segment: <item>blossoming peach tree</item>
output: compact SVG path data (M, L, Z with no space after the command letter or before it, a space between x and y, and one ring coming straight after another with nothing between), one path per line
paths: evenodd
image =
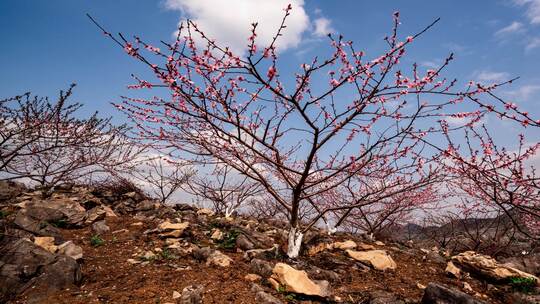
M450 178L448 184L457 193L461 193L463 203L460 208L462 214L473 213L479 210L489 214L502 214L509 220L518 231L527 236L535 238L540 237L540 178L532 161L539 155L540 143L526 143L524 135L518 134L519 141L516 149L512 150L497 145L484 124L476 128L469 128L464 130L465 143L460 147L451 137L447 136L449 145L444 154L443 160L444 168Z
M128 115L138 128L140 139L175 150L168 155L201 163L220 163L228 166L261 186L265 191L288 216L288 256L295 259L299 254L304 233L322 220L332 229L360 207L430 185L441 178L440 163L441 151L432 147L443 132L440 123L451 116L466 119L473 123L489 113L531 125L540 124L510 104L495 95L496 89L512 81L486 86L470 83L460 89L457 81L441 75L454 56L449 56L439 68L423 71L415 64L407 71L401 63L408 47L439 20L401 40L398 31L399 13L394 13L392 34L385 38L388 50L377 56L369 56L342 37L329 36L329 52L300 65L295 73L282 73L284 66L278 55L279 38L285 30L291 8L290 4L285 10L281 23L269 45L257 45L257 23L252 24L251 35L247 40L247 55L240 55L209 37L192 21L181 23L174 43L163 42L161 49L135 37L130 41L121 34L112 35L90 17L101 30L131 56L146 65L156 75L153 81L134 76L136 83L130 88L139 89L165 88L171 94L166 98L156 96L148 99L125 97L115 106ZM347 185L355 194L353 199L341 199L342 185ZM300 209L312 209L310 218L299 218ZM427 195L419 195L422 204ZM419 203L409 196L412 205Z

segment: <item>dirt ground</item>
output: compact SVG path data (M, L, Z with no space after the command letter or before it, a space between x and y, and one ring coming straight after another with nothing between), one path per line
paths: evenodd
M110 232L103 235L104 244L100 246L93 246L90 241L94 233L90 227L71 230L62 230L65 240L71 240L83 248L84 259L81 265L83 279L81 284L70 289L52 293L45 291L38 291L44 296L38 303L176 303L172 296L174 291L182 292L183 287L199 283L205 287L203 303L238 303L255 304L254 294L250 289L252 283L243 278L250 272L248 263L243 258L243 253L233 250L223 252L234 260L233 266L226 268L208 266L187 254L178 254L173 250L163 257L140 264L131 264L127 259L136 259L141 252L166 247L165 242L154 235L144 235L142 231L155 228L155 223L147 222L140 226L132 226L137 221L129 217L107 218L107 223L111 228ZM360 266L345 255L342 251L324 252L312 257L308 257L300 263L309 263L323 269L332 270L339 274L341 282L330 283L339 302L352 303L365 303L369 298L369 292L381 290L397 294L410 303L418 303L424 293L420 285L427 286L431 282L438 282L463 290L462 282L467 281L475 292L485 295L487 285L476 280L468 279L460 281L448 277L444 271L446 264L425 260L421 252L416 253L389 246L384 248L388 250L398 265L395 271L382 272ZM267 291L284 302L299 303L334 303L329 300L300 299L272 290L264 281L260 283ZM28 303L28 299L24 294L12 303ZM484 298L487 303L504 303L492 298ZM294 266L294 261L284 261Z

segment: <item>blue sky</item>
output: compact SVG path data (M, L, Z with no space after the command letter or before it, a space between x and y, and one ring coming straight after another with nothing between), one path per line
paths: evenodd
M215 19L216 1L186 0L151 1L111 0L5 0L0 2L0 35L2 43L0 50L0 97L8 97L28 91L41 95L53 96L73 82L78 84L74 99L83 103L87 112L98 110L105 115L113 115L118 122L124 118L110 106L110 102L118 101L120 95L134 95L125 86L132 83L130 73L145 73L146 68L131 58L104 36L84 15L89 12L112 32L122 32L128 35L137 34L149 41L170 40L179 20L186 17L194 18L234 43L246 40L239 33L240 29L248 29L250 21L275 19L282 14L280 1L247 0L221 1L217 10L221 15ZM438 17L442 18L438 25L416 42L410 50L408 60L426 67L440 62L451 52L455 52L456 58L448 72L464 81L473 80L495 81L520 76L521 80L501 93L540 118L540 0L485 1L306 1L294 0L296 12L303 13L288 27L293 33L281 55L295 61L309 60L326 41L320 34L326 31L341 33L355 42L357 46L374 52L383 46L382 39L391 28L392 12L400 10L403 37L420 29ZM533 136L539 138L537 130Z

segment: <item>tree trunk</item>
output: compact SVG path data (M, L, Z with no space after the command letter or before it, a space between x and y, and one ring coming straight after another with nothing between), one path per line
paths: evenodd
M298 227L297 227L292 226L290 230L288 236L288 243L287 254L289 258L297 258L299 255L301 247L304 234L302 233Z
M228 205L227 203L225 210L225 216L226 218L230 218L233 214L236 209L234 205Z

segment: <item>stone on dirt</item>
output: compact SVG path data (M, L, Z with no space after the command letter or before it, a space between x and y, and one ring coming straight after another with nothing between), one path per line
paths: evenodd
M510 266L498 263L494 258L486 255L479 254L473 251L467 251L452 257L452 261L455 261L459 266L472 273L474 273L480 276L485 277L494 281L503 281L512 277L525 278L530 278L535 280L540 285L540 280L535 276L529 273L524 272Z
M382 250L359 251L347 250L347 254L352 258L363 263L366 263L378 270L393 270L397 268L397 265L390 255L386 251Z
M213 265L221 267L229 267L233 261L232 259L218 250L216 250L211 253L207 259L206 264L209 265Z
M330 296L330 289L328 281L314 281L310 279L305 271L297 270L290 266L284 263L277 263L273 269L271 277L281 284L285 289L285 291L306 295L311 296L327 297Z
M74 259L75 260L79 260L83 258L83 249L79 246L75 245L72 241L68 241L58 246L58 253L61 254L68 256Z
M203 295L204 291L204 287L200 285L192 285L185 287L182 291L181 296L178 302L181 304L198 304L202 303Z
M255 299L257 303L262 304L281 304L284 302L282 302L278 299L264 291L264 289L260 286L254 283L253 283L251 287L251 291L256 294L255 295Z
M455 264L451 261L447 263L447 266L445 270L446 273L458 279L460 279L462 275L461 272L461 271L457 266L456 268Z
M92 224L92 229L96 234L101 235L106 233L110 231L110 229L108 225L107 227L105 220L100 220L102 221L97 221Z
M423 304L487 304L482 301L478 300L467 294L458 290L452 289L442 285L434 283L430 283L426 288L421 302Z
M55 238L53 237L35 237L34 240L34 244L35 244L52 253L55 253L57 250L58 248L59 247L54 244L55 240Z
M263 277L269 277L272 273L273 267L271 263L267 261L259 259L252 259L250 263L250 267L251 271Z
M39 290L56 291L77 284L81 279L81 272L78 263L71 258L61 255L56 255L29 241L24 239L17 240L3 244L0 250L0 266L0 300L13 296L25 290L28 297L46 296ZM28 286L34 286L30 289L27 289Z
M259 281L263 278L261 276L256 274L250 273L251 274L247 274L244 278L245 280L253 282Z

